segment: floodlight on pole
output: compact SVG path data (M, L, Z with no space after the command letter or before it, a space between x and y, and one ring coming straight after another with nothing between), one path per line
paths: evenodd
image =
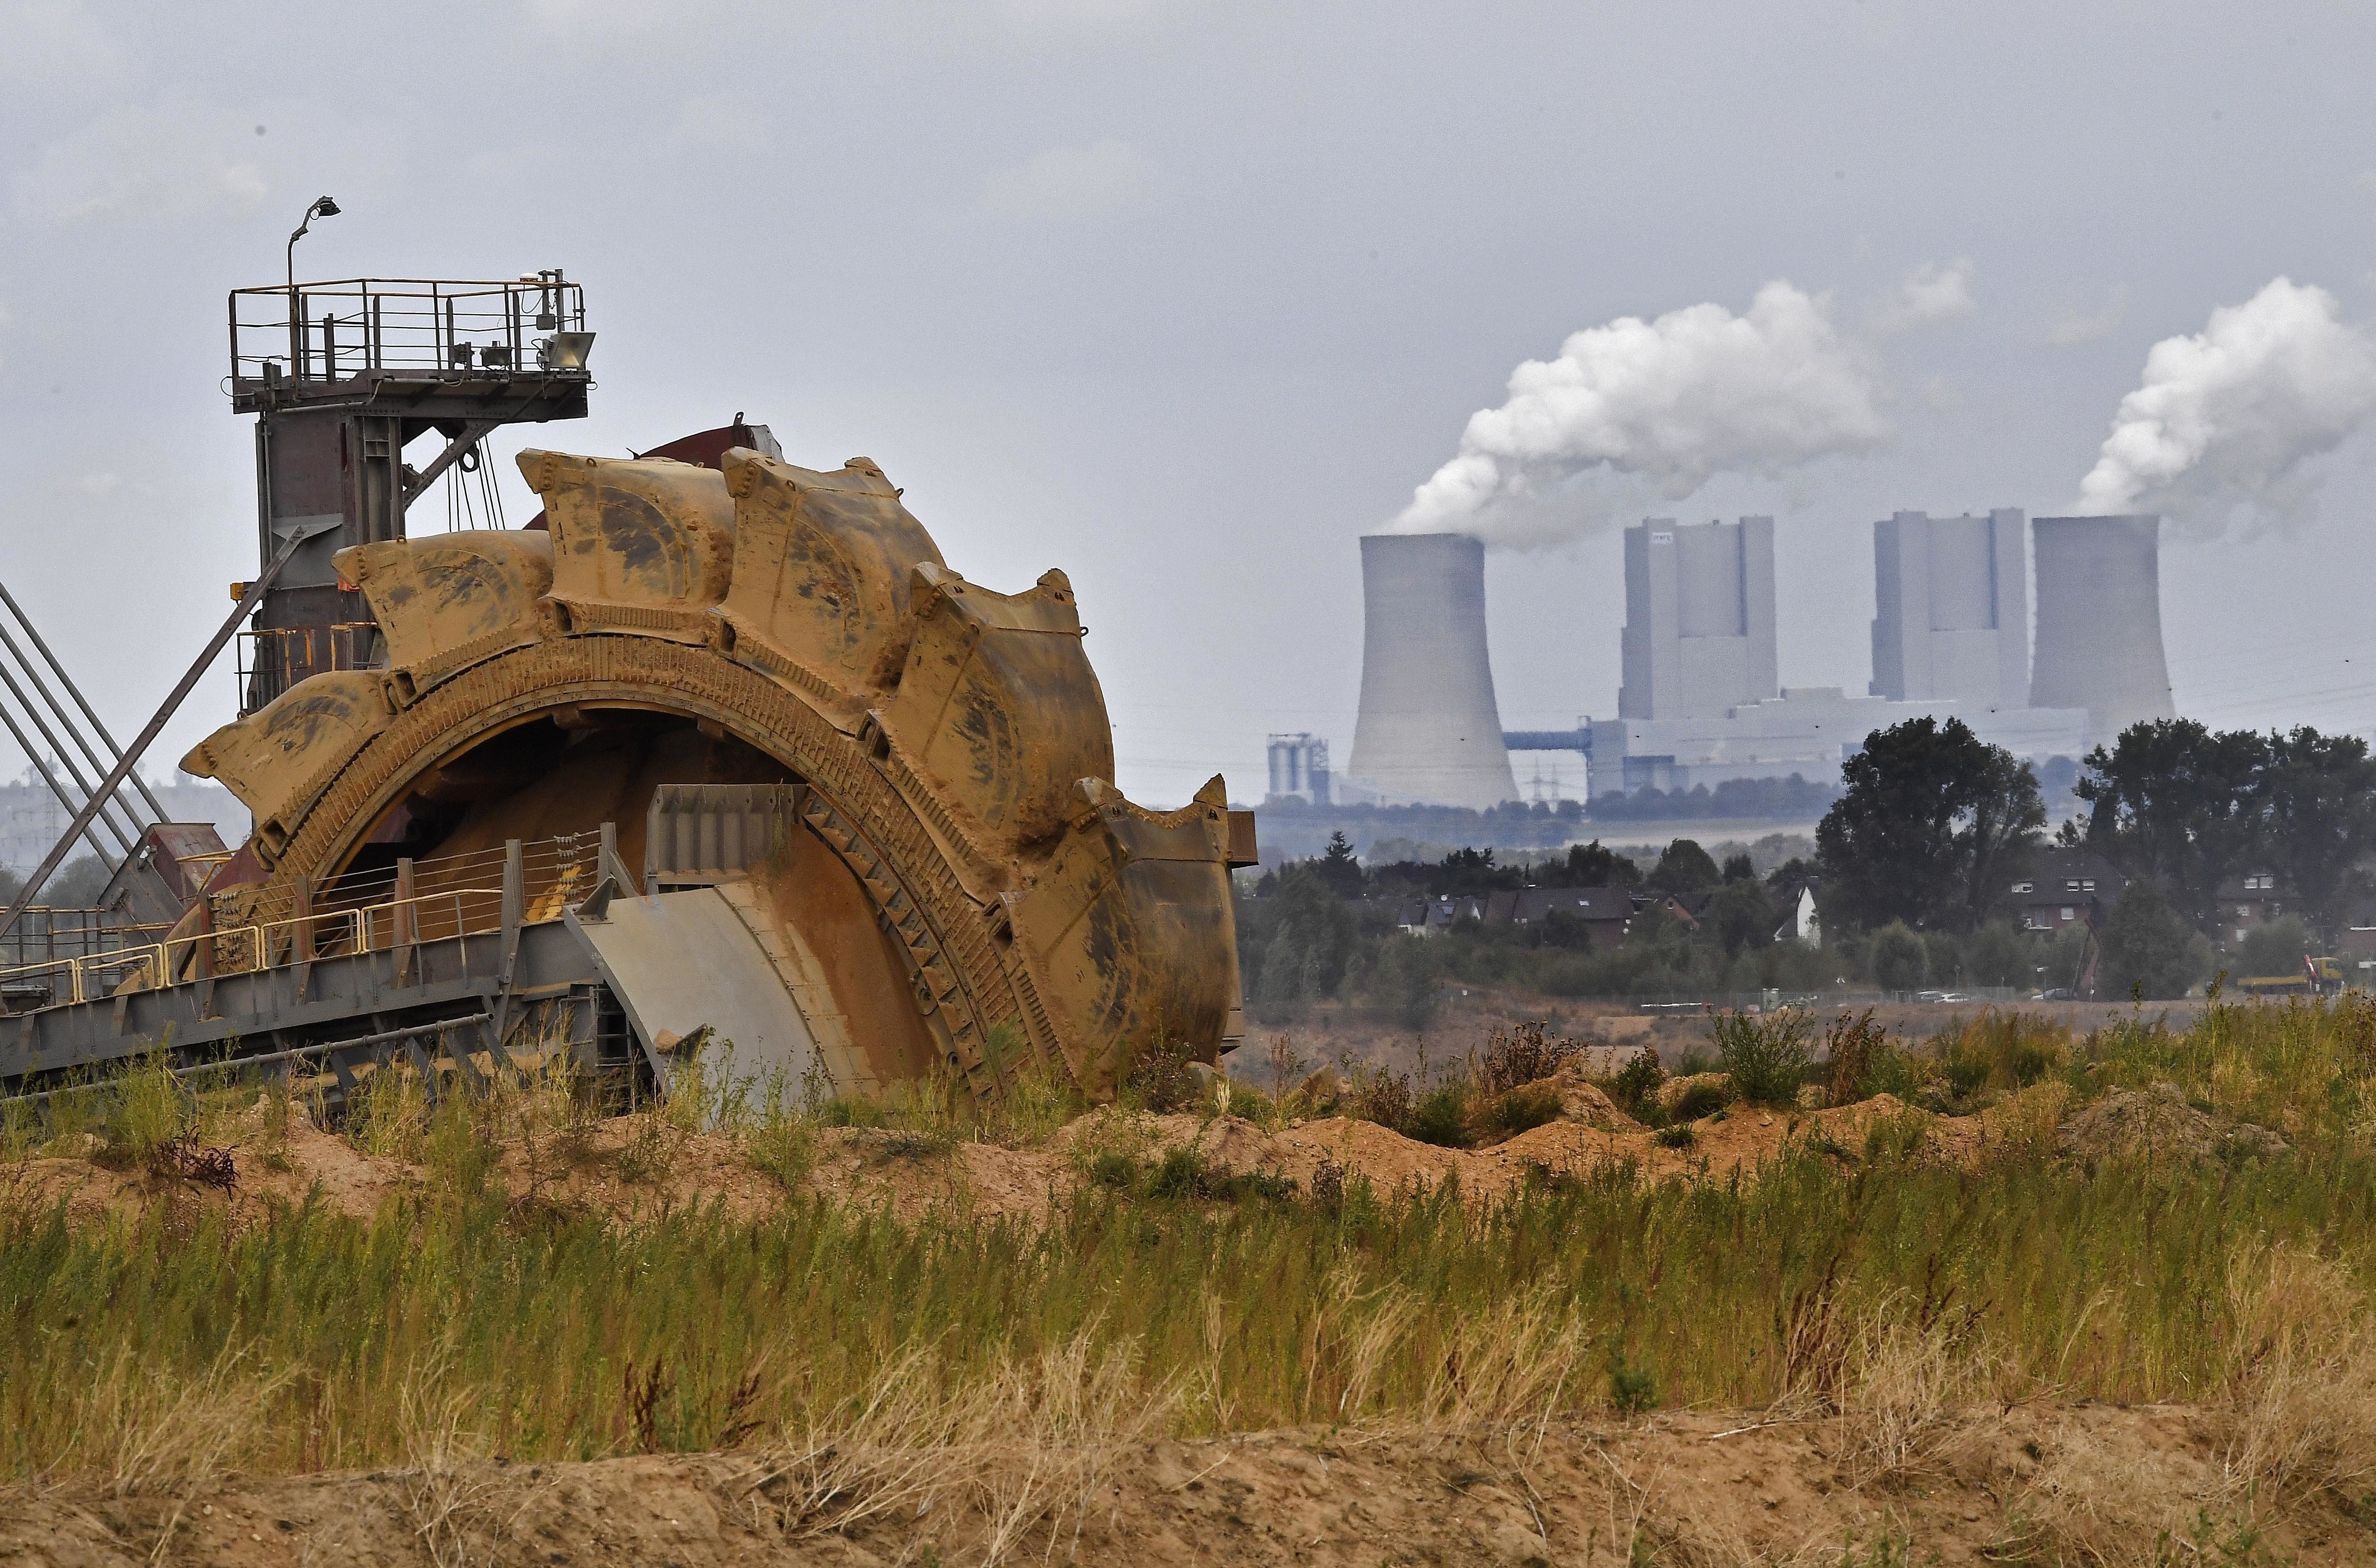
M290 236L285 255L287 289L289 297L289 329L291 337L290 371L294 377L299 362L299 314L293 270L293 245L308 232L314 219L338 216L341 210L333 198L327 195L315 199L306 209L299 226Z

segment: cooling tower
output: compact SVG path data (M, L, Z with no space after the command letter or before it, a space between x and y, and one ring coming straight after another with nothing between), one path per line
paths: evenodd
M2037 623L2030 707L2086 708L2091 744L2110 745L2120 732L2135 722L2174 717L2163 646L2159 608L2157 556L2158 517L2151 516L2038 517L2034 524Z
M1364 655L1360 711L1348 774L1388 803L1422 802L1485 809L1516 798L1490 670L1484 602L1483 548L1479 540L1456 534L1372 535L1361 539L1365 612Z

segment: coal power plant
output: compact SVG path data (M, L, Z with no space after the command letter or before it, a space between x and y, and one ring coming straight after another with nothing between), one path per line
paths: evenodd
M1503 738L1489 660L1481 540L1464 534L1369 535L1360 540L1364 596L1364 649L1359 716L1342 800L1366 799L1386 804L1427 803L1486 809L1518 796Z
M1752 516L1735 522L1678 527L1672 519L1650 519L1624 532L1624 565L1628 612L1622 645L1621 716L1646 719L1709 719L1776 695L1777 684L1772 517Z
M1366 626L1360 706L1349 768L1331 776L1325 739L1305 733L1271 737L1274 802L1491 807L1519 799L1510 751L1584 753L1590 797L1655 789L1670 793L1763 778L1831 782L1871 731L1920 717L1961 719L1983 740L2033 761L2079 757L2136 721L2173 717L2160 626L2156 517L2142 516L2028 518L2011 508L1948 517L1905 511L1875 523L1871 677L1865 695L1779 683L1774 523L1764 516L1693 525L1655 517L1625 529L1622 542L1626 600L1618 714L1560 731L1502 731L1488 655L1481 542L1460 533L1388 534L1361 539ZM2030 638L2030 539L2035 538L2036 642Z
M2037 611L2031 703L2085 707L2094 740L2105 744L2132 723L2175 718L2164 650L2158 581L2158 517L2151 515L2039 517L2034 523Z
M2029 689L2027 577L2023 550L2023 513L2001 508L1984 517L1931 517L1921 512L1901 512L1875 525L1876 613L1872 625L1872 695L1898 701L1948 700L1991 707L2025 706Z

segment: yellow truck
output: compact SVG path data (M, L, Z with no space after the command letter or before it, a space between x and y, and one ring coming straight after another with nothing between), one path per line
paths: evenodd
M2346 985L2346 974L2342 960L2332 956L2314 957L2305 955L2302 970L2290 975L2247 977L2231 981L2232 989L2253 997L2329 995L2340 992Z

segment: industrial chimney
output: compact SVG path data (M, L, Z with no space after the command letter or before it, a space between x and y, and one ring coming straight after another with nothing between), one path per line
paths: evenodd
M1365 612L1364 657L1360 711L1348 774L1385 803L1431 803L1486 809L1518 797L1503 739L1489 662L1484 599L1482 543L1466 535L1438 533L1368 536L1361 539Z
M2037 624L2030 707L2087 708L2090 744L2109 746L2121 731L2139 721L2174 718L2161 631L2157 567L2158 517L2154 516L2040 517L2034 520Z

